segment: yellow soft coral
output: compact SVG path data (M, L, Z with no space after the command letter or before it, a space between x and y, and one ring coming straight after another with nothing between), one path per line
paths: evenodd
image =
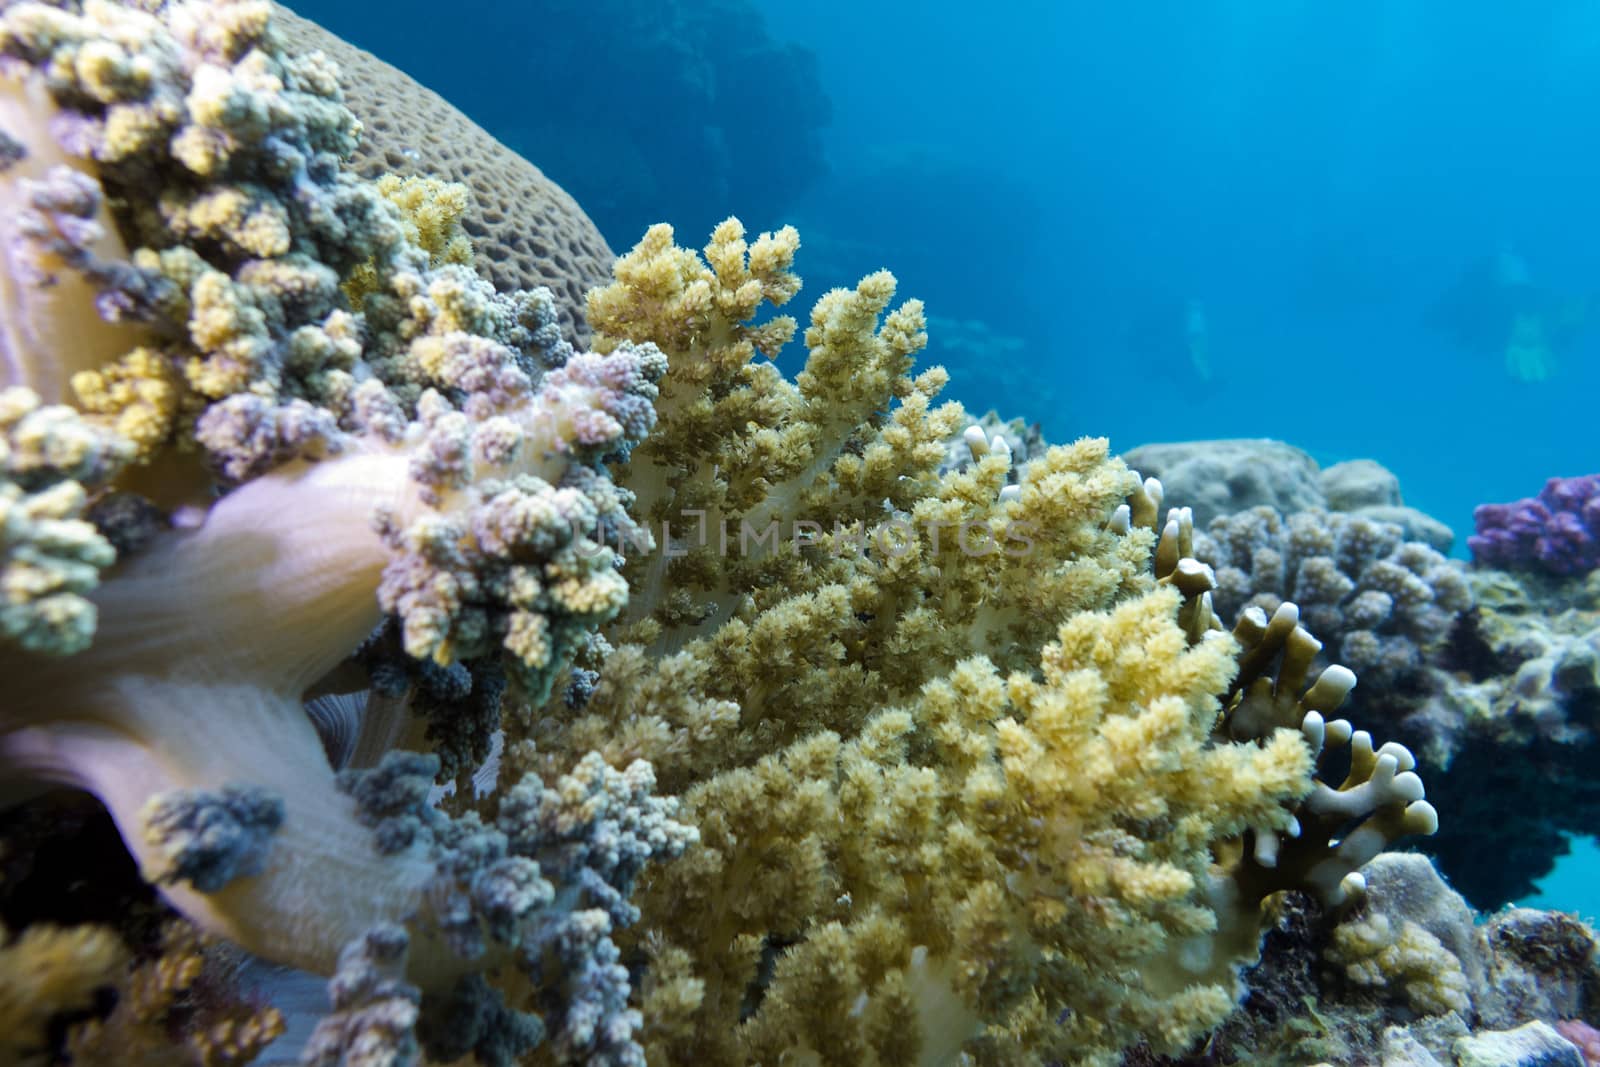
M430 177L384 174L375 183L377 192L401 211L403 229L410 241L428 252L431 266L450 264L470 265L473 257L472 245L460 223L470 206L470 190L463 184ZM375 264L369 261L356 267L342 283L342 289L353 307L361 307L365 297L379 286L379 277Z
M285 1030L284 1020L277 1009L245 999L233 986L243 956L226 944L202 938L191 925L176 919L163 932L161 954L136 966L119 983L117 1007L106 1018L90 1020L73 1028L66 1040L73 1064L85 1067L244 1067Z
M0 947L0 1062L27 1067L50 1063L46 1025L57 1015L90 1008L95 990L116 984L127 956L120 939L107 928L87 926L65 928L36 924ZM4 942L4 931L0 928L0 942Z
M134 445L137 459L147 460L172 438L187 393L170 361L159 352L141 345L116 362L95 371L82 371L73 376L71 385L81 408L88 413L112 417L111 428Z
M965 1048L987 1062L1115 1062L1115 1051L1144 1037L1171 1050L1217 1024L1234 1004L1230 974L1193 950L1217 923L1207 905L1212 842L1282 818L1284 807L1309 789L1310 753L1288 730L1268 748L1214 743L1212 729L1238 646L1221 632L1191 648L1177 621L1179 593L1165 587L1105 613L1075 614L1043 652L1038 671L1004 677L980 657L929 683L910 707L873 714L850 741L821 732L747 768L719 774L686 794L687 813L701 827L702 847L654 880L640 902L655 942L696 959L698 1002L686 995L680 959L670 1016L653 1020L658 1062L773 1062L785 1052L815 1063L949 1063ZM747 1011L749 989L763 988L760 1011ZM787 945L767 979L775 939Z
M966 421L956 405L934 406L944 371L911 369L924 338L920 303L893 305L894 279L884 271L823 295L812 312L804 367L791 382L768 361L796 330L792 319L756 315L796 294L793 230L749 240L735 220L719 225L702 257L673 245L670 228L653 227L588 302L598 347L652 341L668 353L655 430L618 472L655 539L625 546L630 612L582 657L564 706L512 725L507 761L555 774L591 748L615 762L648 757L701 833L701 846L644 884L637 948L660 969L644 986L642 1040L652 1063L930 1064L1113 1064L1132 1043L1176 1052L1233 1010L1237 965L1256 954L1262 900L1281 887L1309 886L1330 900L1359 888L1349 876L1386 839L1427 827L1431 814L1401 753L1327 719L1355 682L1341 667L1309 680L1314 641L1287 611L1224 631L1210 608L1211 572L1194 561L1188 512L1160 516L1160 485L1142 481L1094 438L1047 450L1016 471L1007 445L972 426L964 435L971 462L941 474L949 439ZM1351 775L1336 789L1312 777L1322 751L1352 745ZM1332 826L1366 820L1335 845ZM1286 844L1299 816L1309 832Z
M507 761L555 773L591 747L618 761L643 755L684 802L703 842L642 891L641 947L663 970L645 989L645 1045L652 1063L940 1064L966 1054L986 1063L1110 1063L1132 1042L1174 1050L1217 1023L1234 1005L1234 962L1253 953L1253 898L1241 899L1217 859L1222 843L1287 830L1292 809L1311 789L1312 751L1294 720L1233 740L1217 731L1242 648L1209 617L1202 578L1177 560L1187 542L1170 532L1151 572L1157 506L1100 439L1049 450L1018 472L1003 442L968 436L972 463L941 475L947 440L966 422L959 407L933 403L945 373L911 369L924 337L921 304L893 306L894 280L885 271L824 295L812 311L805 366L792 382L767 361L796 330L792 319L756 319L762 301L781 305L795 294L793 230L747 239L732 220L717 228L702 258L673 245L670 228L654 227L589 302L598 347L651 340L668 352L655 429L619 474L660 547L626 545L631 611L580 664L599 673L568 708L514 727Z

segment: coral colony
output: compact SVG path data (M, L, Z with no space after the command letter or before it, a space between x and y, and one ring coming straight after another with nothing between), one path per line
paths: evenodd
M1551 478L1538 497L1509 504L1485 504L1473 511L1477 533L1468 540L1475 560L1507 570L1531 569L1563 576L1581 575L1600 567L1600 475L1569 478Z
M1518 911L1483 929L1424 859L1380 852L1440 828L1411 747L1384 735L1438 717L1449 639L1478 609L1463 571L1397 525L1354 513L1233 509L1197 534L1190 508L1090 438L1054 448L982 426L938 397L946 372L914 365L926 340L923 308L882 271L817 299L804 330L779 309L799 294L794 229L751 236L732 218L696 253L656 225L575 310L548 288L494 285L468 232L472 191L443 173L364 175L351 163L365 135L328 50L285 43L314 31L261 0L0 2L0 302L0 767L7 804L25 812L66 787L93 795L137 867L125 915L0 930L0 1060L23 1063L304 1064L1047 1064L1176 1063L1198 1048L1271 1049L1286 1062L1377 1062L1375 1050L1519 1039L1592 1045L1593 938L1575 919ZM1594 568L1596 479L1553 482L1539 501L1480 512L1479 560L1574 575ZM0 876L49 877L45 846L87 823L12 816ZM1292 997L1270 985L1314 955L1329 977L1322 1010L1360 1019L1343 1038L1318 1028L1313 986ZM807 355L792 380L769 361L800 332ZM1375 690L1341 715L1359 674ZM581 309L587 350L562 336Z

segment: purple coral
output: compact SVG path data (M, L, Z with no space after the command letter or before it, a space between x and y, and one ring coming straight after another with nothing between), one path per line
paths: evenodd
M1539 570L1561 576L1581 575L1600 566L1600 474L1569 478L1551 478L1537 498L1529 498L1508 504L1486 504L1473 511L1477 533L1468 540L1475 562L1510 570Z

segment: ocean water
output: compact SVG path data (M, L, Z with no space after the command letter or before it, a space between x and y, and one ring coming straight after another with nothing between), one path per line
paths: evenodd
M989 5L821 0L565 0L518 6L495 0L312 0L296 8L416 76L543 168L578 198L620 252L653 221L672 221L690 245L727 213L756 230L798 224L809 295L888 265L932 316L930 356L952 370L951 395L974 408L1038 421L1051 441L1102 433L1119 450L1154 441L1268 435L1305 448L1321 463L1372 457L1398 473L1407 501L1452 526L1462 555L1474 504L1532 496L1549 476L1600 472L1600 109L1600 8L1585 0L1432 4L1157 0L1136 5L1028 0ZM1600 915L1600 852L1585 841L1545 885L1541 903ZM1507 348L1539 348L1549 375L1533 382L1507 371Z

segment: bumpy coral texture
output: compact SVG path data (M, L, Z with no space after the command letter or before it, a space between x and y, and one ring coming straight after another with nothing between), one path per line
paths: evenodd
M1391 840L1435 827L1409 752L1331 717L1356 680L1337 666L1312 677L1318 647L1289 603L1221 628L1185 510L1160 521L1159 494L1091 438L1040 453L1019 477L1004 438L968 434L969 464L940 474L961 409L934 404L944 371L911 372L925 320L885 271L824 294L811 309L805 366L791 382L770 362L798 326L758 312L796 295L793 229L748 240L736 220L719 225L701 258L656 226L587 303L598 351L572 350L549 291L502 291L434 247L449 222L350 170L358 129L327 56L285 48L263 0L11 5L0 11L0 120L24 158L0 184L25 270L9 278L5 370L20 402L76 396L83 423L127 442L137 461L114 483L156 515L115 568L64 590L95 609L70 657L1 645L0 767L9 783L74 785L100 797L148 881L195 924L264 957L331 976L332 1011L306 1047L311 1062L405 1062L419 1046L434 1059L619 1065L803 1060L828 1064L1114 1062L1134 1043L1177 1051L1233 1010L1237 964L1254 956L1263 899L1302 886L1332 907L1361 893L1359 868ZM149 979L163 996L183 989L183 948ZM456 794L443 800L440 757L403 750L431 740L451 759ZM83 490L103 478L63 462L47 478ZM222 1036L246 1052L271 1029L263 1018Z
M1429 777L1444 806L1459 814L1429 846L1454 884L1479 908L1490 909L1532 894L1536 884L1569 849L1568 835L1586 833L1600 815L1600 789L1596 788L1592 760L1600 711L1600 571L1581 578L1560 578L1537 571L1504 571L1476 566L1468 573L1477 609L1457 622L1440 662L1455 675L1452 684L1437 691L1404 721L1405 733L1428 765L1449 770ZM1482 864L1485 849L1504 858L1504 863Z
M43 405L35 392L15 385L0 391L0 638L33 652L72 654L88 646L96 624L96 608L85 596L97 584L100 571L116 559L112 545L83 515L89 492L109 481L133 452L127 442L85 422L77 411L64 405Z
M1198 557L1217 568L1216 607L1225 619L1253 604L1270 613L1284 600L1295 601L1308 628L1327 644L1330 657L1358 672L1364 688L1413 700L1436 687L1429 671L1429 655L1440 647L1454 618L1472 606L1466 579L1429 545L1404 540L1399 525L1314 508L1285 516L1265 507L1214 519L1197 544Z
M642 866L678 854L694 840L642 762L614 771L596 757L546 781L521 774L480 813L429 808L438 759L388 750L412 731L407 698L364 700L350 767L337 778L302 700L366 688L344 662L392 617L396 659L467 673L491 699L475 722L487 751L505 690L537 704L598 624L618 613L627 596L611 543L636 532L604 465L648 433L664 357L648 345L577 354L561 337L550 291L499 291L449 253L452 189L429 185L420 199L354 174L346 164L359 130L326 55L285 50L261 1L11 4L0 10L0 118L18 157L0 176L8 250L3 338L7 609L0 761L8 787L78 786L102 800L147 879L199 926L274 960L328 974L376 929L405 924L404 973L419 989L423 1042L503 1064L542 1039L570 1060L636 1061L630 982L612 936L635 917L627 897ZM111 509L126 557L93 588L111 543L78 517L86 496L113 478L132 508ZM480 975L503 967L518 976L513 1008ZM39 399L76 397L78 410Z
M1535 570L1562 576L1581 575L1600 566L1600 474L1580 477L1550 479L1538 496L1506 504L1484 504L1474 509L1475 534L1468 539L1475 562L1510 570Z
M1329 959L1343 967L1347 980L1360 987L1386 988L1402 996L1413 1010L1424 1015L1464 1011L1468 1006L1466 980L1460 963L1431 933L1413 921L1377 914L1337 927Z
M580 659L562 702L531 730L513 721L506 761L551 775L591 748L617 763L644 756L684 801L702 844L642 887L634 947L650 965L642 993L643 1043L651 1063L744 1063L797 1055L816 1063L945 1063L964 1052L986 1062L1110 1063L1140 1039L1173 1050L1217 1023L1234 1005L1232 963L1253 953L1260 896L1285 883L1313 886L1337 900L1347 875L1387 839L1432 825L1408 759L1357 735L1354 770L1339 789L1314 782L1323 718L1350 688L1339 676L1302 692L1314 645L1289 615L1234 638L1220 631L1205 599L1210 573L1186 560L1186 517L1172 520L1150 571L1157 503L1097 439L1043 451L1016 477L1008 444L969 433L965 468L939 473L960 410L932 405L944 372L910 373L924 331L918 302L892 307L893 278L881 273L822 296L811 313L805 367L789 382L768 361L797 329L791 319L758 317L760 303L785 304L797 290L792 229L748 239L735 221L718 226L702 257L673 244L670 228L654 227L589 301L599 348L651 340L669 354L653 431L619 472L663 550L629 559L630 609ZM1373 827L1334 849L1325 828L1381 812ZM1279 838L1309 793L1302 844L1279 851ZM1242 647L1252 668L1234 680ZM1352 739L1335 725L1329 749Z
M288 50L298 53L323 52L339 66L347 106L363 123L363 135L350 163L358 174L375 181L385 174L427 177L465 185L471 193L461 224L476 249L475 267L501 291L547 287L554 293L562 332L577 344L587 341L588 327L583 313L585 292L606 280L613 255L605 240L577 202L533 164L506 147L437 94L398 69L277 4L273 16Z

